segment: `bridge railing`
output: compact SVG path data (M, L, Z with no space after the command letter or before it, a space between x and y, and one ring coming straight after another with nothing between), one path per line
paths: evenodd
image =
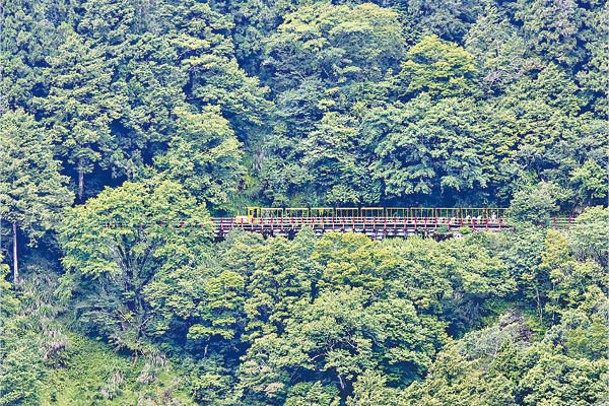
M441 229L449 231L456 231L464 227L477 231L498 231L513 229L514 223L510 219L489 217L416 217L381 216L353 217L344 216L336 217L295 216L291 217L244 217L221 217L211 218L217 231L225 231L237 228L241 228L252 231L275 229L283 230L288 229L297 229L307 226L315 229L334 230L361 229L406 228L410 230L436 230ZM568 217L555 217L545 224L540 222L539 226L561 230L569 230L574 222L574 218ZM203 224L194 224L185 220L176 222L159 222L154 224L161 226L168 226L180 228L203 227ZM110 223L103 223L103 227L112 228L134 227L144 229L152 224Z
M396 228L435 229L442 227L451 230L456 230L462 227L468 227L474 229L501 229L509 226L509 222L501 218L491 218L421 217L385 217L370 216L366 217L283 217L275 218L271 217L249 218L214 218L214 222L217 228L223 230L236 228L253 229L278 229L310 227L327 229L360 228L372 229L383 228Z
M375 216L361 217L323 217L310 216L306 217L290 217L214 218L213 221L217 228L224 231L228 229L242 228L250 230L271 229L286 229L301 228L307 226L315 229L320 228L333 230L360 228L372 229L383 228L395 228L399 227L411 229L429 230L443 228L454 231L466 227L476 231L491 230L501 231L513 227L513 222L508 219L488 217L419 217L379 217ZM571 218L565 217L556 217L546 226L556 229L569 229L573 222Z

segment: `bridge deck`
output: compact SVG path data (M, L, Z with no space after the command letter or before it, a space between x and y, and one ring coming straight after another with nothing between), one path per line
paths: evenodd
M215 225L215 237L222 237L227 233L236 228L265 235L286 236L293 234L304 227L311 227L317 235L332 231L339 232L353 232L368 235L373 238L378 239L389 237L405 237L410 235L455 232L459 232L464 226L473 232L485 231L498 232L513 230L509 220L489 218L438 218L416 217L343 217L338 218L330 217L262 217L258 218L212 218ZM567 218L557 218L552 221L555 229L568 229L572 220Z

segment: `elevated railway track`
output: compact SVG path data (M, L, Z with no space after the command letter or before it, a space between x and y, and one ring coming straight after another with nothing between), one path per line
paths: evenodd
M310 227L318 236L327 232L352 232L367 235L375 240L391 237L406 237L414 235L460 235L466 232L501 232L514 230L515 224L510 218L506 208L402 208L386 207L339 208L274 208L248 207L244 216L213 218L216 238L221 238L227 233L235 229L258 233L267 236L292 236L305 227ZM571 217L555 217L548 226L557 229L568 229L572 221Z
M380 239L394 237L407 237L417 235L444 238L448 236L458 237L470 232L507 232L515 230L515 223L505 208L387 208L373 207L351 208L272 208L248 207L245 215L218 217L212 217L215 239L222 239L230 232L236 229L261 234L265 236L281 236L292 237L305 227L311 228L317 236L328 232L355 233L364 234L373 239ZM539 224L540 227L547 227L559 230L566 230L570 228L573 221L572 217L563 216L554 218L547 224ZM184 220L176 222L161 222L156 225L186 229L204 226ZM113 223L106 223L105 227L131 227L144 228L150 225Z

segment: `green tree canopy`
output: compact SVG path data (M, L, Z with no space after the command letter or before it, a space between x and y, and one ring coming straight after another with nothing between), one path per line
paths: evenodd
M54 158L51 133L45 130L35 121L33 116L25 113L22 109L10 111L0 116L0 220L10 223L13 229L13 276L15 281L19 281L18 254L19 229L29 237L32 244L47 231L57 226L63 209L72 203L74 194L66 187L67 177L61 174L61 163Z

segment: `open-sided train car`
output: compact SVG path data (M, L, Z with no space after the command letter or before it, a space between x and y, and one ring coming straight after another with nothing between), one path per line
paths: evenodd
M237 222L244 221L257 223L261 219L272 219L276 218L291 219L314 218L337 219L347 219L358 218L390 220L399 219L417 219L440 223L459 221L463 223L468 223L472 221L486 221L495 222L506 217L507 208L428 208L414 207L410 208L390 207L312 207L280 208L246 207L246 215L240 215L236 217Z

